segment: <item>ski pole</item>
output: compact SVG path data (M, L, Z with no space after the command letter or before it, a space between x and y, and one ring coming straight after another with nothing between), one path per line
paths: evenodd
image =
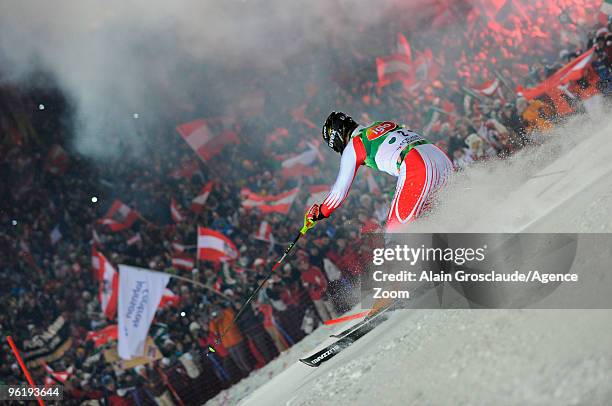
M302 235L304 235L308 228L304 227L300 231L296 237L293 242L291 242L285 250L282 256L274 265L263 281L261 282L255 290L248 298L244 303L234 318L231 323L215 341L215 345L219 344L223 338L235 324L236 322L246 309L252 300L256 297L259 292L281 264L287 256L291 251ZM206 355L216 352L215 347L209 344Z

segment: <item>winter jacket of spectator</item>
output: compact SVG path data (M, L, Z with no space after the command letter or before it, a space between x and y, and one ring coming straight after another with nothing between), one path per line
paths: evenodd
M339 253L330 251L328 254L329 259L346 275L355 276L359 275L361 271L358 254L354 250L348 247L341 253Z
M116 394L112 394L107 398L108 400L108 404L111 406L131 406L132 402L126 398L120 396Z
M552 123L543 117L548 116L550 112L550 108L543 103L542 101L538 100L532 100L528 106L525 110L522 115L523 119L527 122L530 130L544 130L552 128Z
M264 315L263 316L263 325L266 327L273 327L274 325L274 319L273 308L271 305L267 304L260 304L259 307L259 312Z
M208 330L220 337L227 329L227 332L221 341L224 346L229 349L239 344L243 341L243 337L240 331L236 325L232 323L235 314L230 308L222 310L219 316L210 321Z
M319 268L314 266L310 266L306 271L302 272L301 278L312 300L320 300L324 295L327 289L327 280L325 276Z
M294 283L289 283L286 287L280 294L281 300L288 306L299 305L303 291L301 290L299 285Z

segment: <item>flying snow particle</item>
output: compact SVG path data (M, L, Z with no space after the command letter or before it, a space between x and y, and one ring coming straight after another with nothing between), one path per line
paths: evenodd
M17 220L15 220L13 219L11 223L12 223L13 226L16 226L17 224Z
M91 202L94 203L95 203L99 200L98 199L96 196L92 196L91 198Z
M44 110L45 108L44 104L39 104L38 106L39 110Z
M139 118L139 114L138 113L134 113L133 116L134 119L138 119Z
M180 313L181 317L185 317L186 315L187 314L183 311Z

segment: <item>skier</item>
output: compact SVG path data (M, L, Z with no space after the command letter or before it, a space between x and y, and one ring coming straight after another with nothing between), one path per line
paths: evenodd
M358 125L350 116L340 112L332 112L326 120L322 130L322 137L329 147L341 154L340 167L337 178L328 195L321 204L313 204L306 212L304 222L306 230L314 227L316 221L329 217L333 211L339 207L347 196L358 169L362 165L385 172L398 178L395 194L387 217L386 226L387 231L396 231L400 226L409 222L418 217L428 206L434 194L444 183L453 170L453 165L444 152L417 133L399 124L388 121L379 121L367 126Z

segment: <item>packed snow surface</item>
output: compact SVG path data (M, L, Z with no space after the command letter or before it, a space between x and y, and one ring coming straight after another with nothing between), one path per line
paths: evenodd
M612 310L469 310L451 309L447 310L399 310L390 315L389 319L349 348L318 368L311 368L297 361L332 342L328 335L347 326L323 326L275 360L210 401L210 405L397 405L612 405ZM476 166L455 177L432 214L409 227L411 231L424 232L612 232L612 122L610 112L601 110L574 119L547 136L543 145L524 151L508 160ZM584 292L576 292L563 285L552 294L567 296L592 293L611 285L612 272L600 266L602 255L610 256L611 247L579 244L575 264L578 272L596 273L599 283L583 286Z

